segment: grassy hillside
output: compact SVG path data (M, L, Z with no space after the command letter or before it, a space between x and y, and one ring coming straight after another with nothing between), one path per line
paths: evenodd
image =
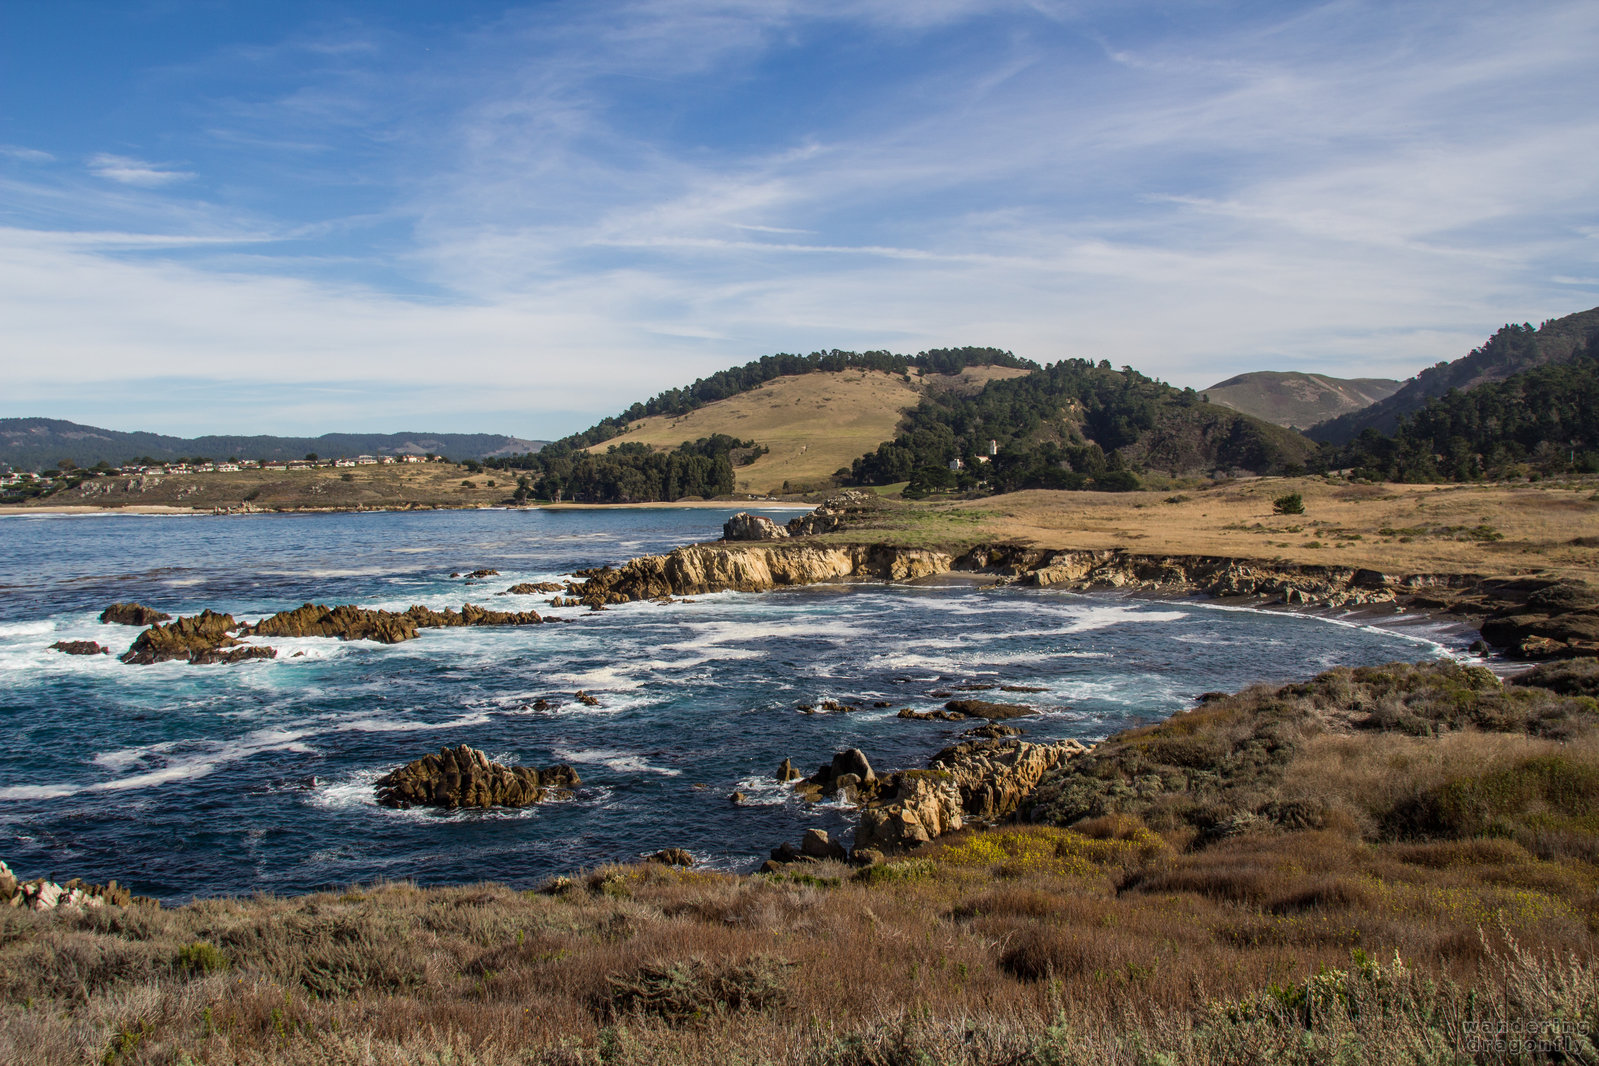
M579 871L529 892L488 884L430 889L393 883L292 898L214 899L168 910L136 905L39 913L0 906L0 1060L40 1064L401 1063L845 1066L1113 1064L1592 1062L1599 1037L1599 756L1594 672L1578 664L1547 668L1504 688L1486 671L1445 663L1334 671L1303 684L1214 699L1161 725L1122 733L1045 780L1032 822L950 835L909 856L857 870L830 859L754 877L640 864ZM1500 1053L1509 1039L1528 1053Z
M1308 432L1314 439L1339 444L1350 441L1367 428L1386 434L1394 431L1401 417L1419 410L1432 399L1444 396L1452 390L1466 391L1486 382L1497 382L1534 368L1567 361L1599 333L1599 308L1544 322L1536 331L1530 324L1509 324L1499 330L1483 345L1462 358L1430 367L1408 381L1393 395L1362 410L1347 414L1313 427Z
M1263 371L1237 375L1201 391L1207 400L1281 426L1304 429L1340 415L1359 410L1388 397L1401 387L1398 380L1374 378L1343 379L1312 373Z
M893 437L902 415L931 390L972 393L991 380L1027 375L1026 369L989 366L968 368L955 375L925 374L913 369L908 375L857 369L779 377L750 390L679 415L657 415L632 422L621 436L590 447L588 452L602 452L615 443L643 443L657 449L670 449L687 442L720 434L751 440L769 451L735 470L735 488L741 492L802 491L828 482L834 472Z

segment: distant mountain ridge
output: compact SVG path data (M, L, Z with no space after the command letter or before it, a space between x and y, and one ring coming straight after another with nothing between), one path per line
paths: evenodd
M1315 440L1343 445L1369 427L1387 435L1395 431L1400 417L1420 410L1431 400L1446 395L1452 388L1464 391L1484 383L1503 381L1519 373L1549 364L1569 361L1599 333L1599 307L1545 322L1535 330L1530 324L1506 324L1485 343L1460 359L1439 363L1410 379L1395 394L1362 410L1343 415L1312 427L1306 432Z
M1317 373L1260 371L1238 375L1199 391L1210 401L1284 427L1304 429L1336 417L1365 408L1390 396L1401 388L1403 383L1395 379L1373 378L1341 379Z
M19 469L32 470L53 467L64 458L86 468L102 461L115 466L145 456L164 461L187 457L258 459L299 459L313 452L325 458L369 454L437 453L456 460L481 459L537 451L547 442L494 434L446 434L415 432L389 433L331 433L313 437L207 435L190 439L144 432L123 432L47 418L0 418L0 462Z

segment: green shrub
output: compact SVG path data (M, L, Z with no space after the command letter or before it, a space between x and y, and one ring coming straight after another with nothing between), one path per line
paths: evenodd
M181 947L177 953L176 962L178 969L191 974L206 974L227 969L229 964L227 957L214 945L205 941L196 941Z
M1273 502L1274 513L1282 515L1301 515L1305 513L1302 494L1296 492L1277 497Z

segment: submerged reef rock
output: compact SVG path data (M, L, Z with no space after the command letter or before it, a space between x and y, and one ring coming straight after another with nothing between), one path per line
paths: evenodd
M789 535L788 531L767 518L740 512L729 519L724 523L722 540L727 541L762 541L787 539Z
M1024 705L999 703L973 699L954 699L946 703L945 709L951 716L958 715L967 718L984 718L992 721L1033 715L1037 713L1033 708Z
M376 799L383 806L404 809L419 805L447 809L505 807L525 807L542 801L553 791L565 792L581 783L575 769L563 764L541 769L507 766L490 761L484 753L463 744L456 748L442 748L438 754L427 755L387 774L375 783Z

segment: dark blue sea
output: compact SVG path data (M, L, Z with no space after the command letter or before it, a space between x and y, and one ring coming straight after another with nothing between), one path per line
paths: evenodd
M950 584L825 586L624 606L599 613L548 608L543 597L497 595L512 586L717 536L728 510L665 509L589 511L522 510L204 517L40 516L0 518L0 852L20 877L117 879L137 891L173 901L222 893L295 892L388 878L445 884L489 880L532 887L551 875L680 845L710 866L744 871L812 825L847 835L847 808L796 802L771 776L784 756L808 772L841 748L861 747L879 770L917 766L972 724L899 720L898 709L936 710L959 685L1013 684L1045 689L1022 697L1044 713L1019 722L1030 738L1095 738L1190 707L1198 693L1308 677L1328 667L1437 657L1455 651L1446 635L1421 623L1250 610L1207 603ZM122 652L139 631L95 620L107 603L134 600L180 615L210 608L250 619L307 602L401 609L413 604L532 609L572 619L567 625L433 630L398 646L319 639L273 639L279 658L228 666L124 665L111 656L75 657L48 649L58 639L91 639ZM371 785L382 773L440 747L465 742L508 764L572 763L584 779L574 798L515 812L449 814L379 808ZM830 699L863 707L856 713L803 715L795 706ZM484 582L449 576L481 567L501 571ZM572 700L580 688L600 698L596 708Z

